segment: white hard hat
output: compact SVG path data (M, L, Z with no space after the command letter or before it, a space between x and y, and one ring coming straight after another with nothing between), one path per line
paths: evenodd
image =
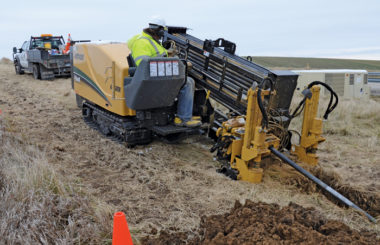
M157 15L156 16L152 16L149 21L149 27L152 28L162 27L166 27L166 23L164 19L161 17Z

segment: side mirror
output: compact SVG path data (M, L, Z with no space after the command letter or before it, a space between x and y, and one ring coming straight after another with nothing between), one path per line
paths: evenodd
M21 47L19 50L20 53L24 51L23 50Z
M17 52L17 48L15 47L13 47L13 53L16 54Z

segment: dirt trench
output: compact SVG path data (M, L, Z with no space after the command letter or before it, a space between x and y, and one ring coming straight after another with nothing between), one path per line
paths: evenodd
M363 188L350 185L344 182L340 176L340 175L333 171L328 171L319 166L313 167L308 166L305 164L299 163L302 167L347 198L374 217L380 216L380 193ZM272 158L266 166L266 173L280 182L287 185L295 187L306 193L321 193L327 197L332 202L341 207L345 206L343 203L326 191L321 189L319 186L300 173L284 163L280 163L277 159Z
M322 167L315 167L310 170L311 173L320 179L347 198L352 201L364 210L370 214L375 217L380 216L380 194L373 191L366 190L363 188L352 186L343 182L340 176L334 172L329 171L325 171ZM330 194L323 190L322 189L323 194L327 196L331 200L339 205L343 205L337 199ZM320 190L320 188L317 189Z
M380 239L376 238L376 234L364 230L359 232L351 229L346 225L337 221L324 219L322 215L313 208L304 208L296 204L292 203L285 207L281 208L276 204L257 203L247 200L244 206L237 201L230 212L222 215L217 215L206 217L202 217L199 228L199 236L194 237L192 233L177 232L170 230L161 232L159 236L155 237L156 230L152 231L152 235L147 237L142 240L142 244L151 245L155 244L159 245L180 244L289 244L343 244L347 243L354 244L378 244Z

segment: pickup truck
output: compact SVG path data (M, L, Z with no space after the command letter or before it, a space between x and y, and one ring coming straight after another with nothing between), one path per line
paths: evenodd
M32 36L29 41L24 42L21 48L17 49L15 46L13 49L13 57L16 74L24 74L24 72L32 72L35 79L47 80L53 79L58 76L70 76L71 71L70 56L68 53L64 53L65 43L63 36L53 36L50 34L44 34L40 36Z

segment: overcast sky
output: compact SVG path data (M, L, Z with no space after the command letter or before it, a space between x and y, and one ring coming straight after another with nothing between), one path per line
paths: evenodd
M165 18L167 25L184 26L191 28L191 34L202 39L215 39L221 37L236 43L238 55L267 56L319 57L374 59L380 60L380 0L259 0L222 0L152 1L148 0L132 1L109 0L105 1L95 0L64 0L60 1L28 0L21 0L15 1L1 0L0 17L0 57L12 57L12 46L20 47L25 40L29 39L31 35L39 35L43 33L61 34L66 38L69 32L73 39L108 40L125 41L142 30L146 26L150 16L158 14Z

